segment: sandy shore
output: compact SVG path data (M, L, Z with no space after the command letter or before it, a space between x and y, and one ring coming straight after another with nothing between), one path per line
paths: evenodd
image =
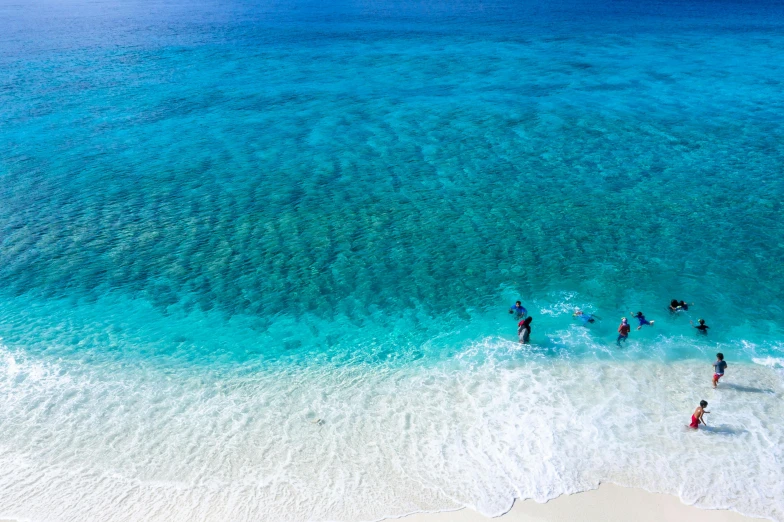
M599 489L572 495L563 495L544 504L538 503L532 500L518 501L508 513L496 519L500 522L673 522L687 521L692 522L744 522L766 520L741 515L735 512L723 510L705 510L684 504L675 496L652 493L637 488L625 488L612 484L602 484ZM403 522L479 522L494 520L469 509L463 509L458 511L409 515L395 520ZM1 519L0 522L16 522Z
M572 495L564 495L543 504L530 500L518 501L508 513L497 519L501 522L659 522L671 521L708 522L728 522L759 521L764 519L747 517L731 511L721 510L705 510L683 504L676 496L652 493L639 489L622 487L611 484L602 484L599 489ZM453 512L409 515L398 520L405 522L478 522L492 520L468 508Z

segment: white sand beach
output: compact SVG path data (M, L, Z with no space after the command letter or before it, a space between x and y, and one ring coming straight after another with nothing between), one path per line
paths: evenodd
M663 494L652 493L636 488L626 488L611 484L602 484L598 489L571 495L564 495L545 503L538 503L532 500L517 501L508 513L496 519L500 522L650 522L727 522L758 521L763 519L748 517L729 510L705 510L682 503L676 496ZM460 511L412 515L399 519L405 522L483 522L491 519L469 509L458 510Z
M738 522L767 520L745 516L729 510L706 510L683 504L676 496L649 492L636 488L626 488L611 484L602 484L598 489L571 495L564 495L545 503L538 503L532 500L517 501L508 513L495 519L501 522L630 522L679 522L683 521L696 522ZM470 509L463 509L457 511L434 513L421 513L390 520L399 520L403 522L484 522L492 519ZM12 520L0 520L0 522L19 522Z

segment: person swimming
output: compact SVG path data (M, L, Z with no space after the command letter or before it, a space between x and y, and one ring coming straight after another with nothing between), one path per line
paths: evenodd
M573 314L573 317L578 319L582 321L584 325L590 323L594 323L598 317L593 314L587 314L578 308L577 308Z
M668 308L671 313L681 312L689 310L689 304L682 300L672 299Z
M509 314L515 314L517 318L524 318L527 314L527 310L522 306L521 301L518 300L509 310Z
M696 326L695 327L693 321L690 321L691 326L699 331L697 332L705 335L707 334L707 330L711 327L705 324L705 320L703 319L698 319L698 325Z
M653 326L655 321L649 321L645 318L644 314L640 311L636 312L638 313L632 313L633 317L635 317L638 321L639 325L636 330L640 330L644 325L648 325Z
M532 317L529 316L522 320L518 324L518 336L520 344L529 344L531 329L530 325L532 321Z
M630 330L630 326L627 321L627 317L623 317L619 326L618 331L619 334L616 342L619 347L621 346L621 340L625 343L628 337Z
M692 416L691 420L691 424L688 426L689 428L698 429L700 423L701 421L703 425L708 426L704 420L703 415L710 412L703 409L708 406L708 402L702 399L699 404L700 404L695 410Z

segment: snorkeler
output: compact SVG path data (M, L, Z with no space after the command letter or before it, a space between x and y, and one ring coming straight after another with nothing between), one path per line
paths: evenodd
M691 424L687 427L697 429L701 421L703 425L708 426L704 420L703 415L710 412L703 409L708 406L708 402L702 399L699 404L700 404L695 410L693 414L691 420Z
M654 322L655 321L648 321L640 310L636 313L632 313L633 318L634 317L638 319L639 325L636 330L640 330L644 325L649 325L653 326Z
M687 303L682 300L680 301L679 302L679 306L682 311L688 311L689 307L688 303Z
M621 321L622 321L618 329L619 335L617 339L617 344L620 348L621 344L621 341L627 341L630 330L630 326L627 321L627 317L623 317Z
M528 317L518 322L518 332L519 342L523 344L529 344L531 329L530 325L532 321L532 317Z
M581 320L584 324L591 323L595 323L596 319L600 319L599 317L593 314L587 314L578 308L577 308L573 314L573 317Z
M716 388L720 378L724 376L724 371L728 365L724 360L723 353L717 353L717 360L713 364L714 368L713 383L713 387Z
M509 312L511 314L515 314L517 318L524 318L527 314L527 310L522 306L521 301L516 301L515 305L511 306Z
M692 326L692 327L698 330L698 333L705 334L707 334L707 330L711 327L705 324L705 320L703 319L698 319L698 325L696 326L695 327L693 321L689 321Z

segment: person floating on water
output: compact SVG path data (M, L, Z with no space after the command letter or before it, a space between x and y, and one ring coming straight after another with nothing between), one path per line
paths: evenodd
M726 361L724 361L724 357L723 353L716 353L717 359L713 364L714 368L713 383L713 388L716 388L720 378L724 376L724 371L728 365Z
M599 317L593 314L587 314L578 308L577 308L573 314L573 317L581 320L585 324L590 323L594 323Z
M696 326L695 327L693 321L690 321L690 325L691 324L693 328L697 329L699 334L700 333L706 335L707 331L710 327L709 326L705 324L705 320L703 319L698 319L698 325Z
M699 404L700 404L695 410L692 416L691 420L691 424L688 426L689 428L698 429L700 423L701 421L703 425L708 426L704 420L703 415L710 412L703 409L708 406L708 402L702 399Z
M625 344L625 342L628 338L630 330L630 326L627 321L626 317L621 318L621 323L618 329L619 335L617 339L617 344L620 348L622 340Z
M673 313L684 311L688 311L689 307L689 304L682 300L679 301L675 299L672 299L668 308L672 314Z
M515 305L511 306L509 312L511 314L515 314L517 318L525 318L527 314L527 310L522 306L521 301L516 301Z
M532 317L529 316L522 320L518 324L518 335L520 343L525 344L529 344L531 329L530 325L532 321Z
M654 322L655 321L649 321L645 318L644 314L640 311L639 311L635 314L635 313L631 314L638 320L639 324L639 325L636 330L640 330L644 325L649 325L653 326Z

